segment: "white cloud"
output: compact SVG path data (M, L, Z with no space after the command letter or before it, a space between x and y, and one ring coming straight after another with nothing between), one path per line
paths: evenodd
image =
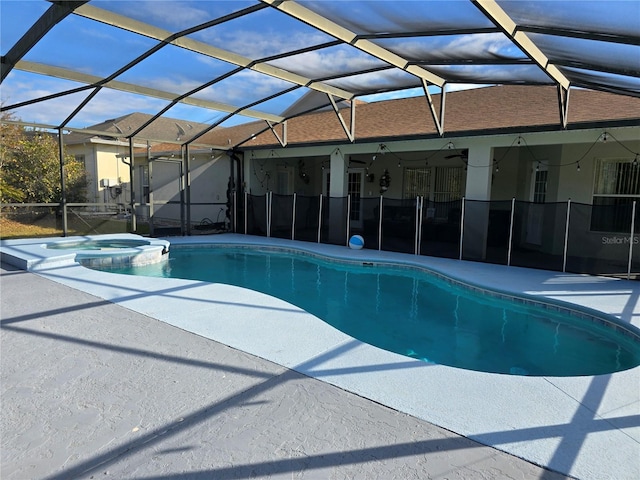
M138 111L152 113L159 111L167 103L160 100L113 90L104 89L92 99L70 123L69 126L78 127L84 127L102 122L106 119L115 117ZM22 108L16 109L11 112L22 121L56 126L63 122L88 95L90 91L86 91L36 103ZM36 80L26 77L3 83L1 102L5 106L57 93L71 88L70 82L49 78Z
M252 59L258 59L311 46L331 40L327 36L321 33L313 33L274 28L263 25L259 30L239 29L224 29L220 27L216 27L202 31L195 35L205 42L216 47L239 54Z
M153 25L160 25L164 28L171 28L175 30L181 30L202 23L207 19L211 17L210 13L201 8L197 8L198 2L170 1L154 1L146 0L142 1L131 2L129 8L125 9L124 14L141 20Z
M385 93L362 96L358 98L367 102L373 102L419 96L423 96L424 92L422 88L412 88ZM473 89L479 88L483 88L491 85L469 84L461 84L447 84L446 89L446 93L457 91ZM430 87L430 94L438 94L442 91L437 87Z
M427 63L431 60L452 60L479 59L491 57L523 58L524 54L502 33L487 33L436 38L416 39L410 39L394 42L390 45L393 50L410 59Z
M382 66L383 62L352 47L344 45L339 47L333 47L326 50L321 50L304 53L290 58L286 58L271 62L271 64L280 68L294 71L308 78L320 78L346 72L354 72Z

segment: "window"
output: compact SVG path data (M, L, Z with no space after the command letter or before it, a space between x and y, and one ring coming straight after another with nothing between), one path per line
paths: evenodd
M435 167L435 183L433 191L433 196L432 200L435 202L448 202L456 200L462 197L464 176L464 170L460 167Z
M423 196L427 200L435 202L446 202L457 200L462 197L464 178L464 170L460 167L426 167L422 168L404 168L404 180L403 198L411 199L417 196Z
M77 154L79 155L75 155L75 160L83 165L83 167L86 171L86 162L85 155L83 154Z
M350 195L351 203L350 220L356 222L361 221L361 209L362 205L361 200L362 193L363 173L363 169L350 169L348 173L348 195Z
M630 232L632 205L633 201L640 199L640 166L633 163L632 159L597 159L595 173L591 230L611 232Z
M141 201L142 204L149 204L149 169L147 165L139 166L140 172L140 180L142 196Z
M276 186L275 193L279 195L289 195L293 189L293 183L292 170L285 167L278 167L276 179Z
M425 213L427 219L446 220L450 215L451 206L448 202L459 200L463 195L464 175L464 169L460 167L425 167L421 168L404 168L403 199L414 199L418 196L423 196L425 200Z
M534 179L533 192L533 197L532 199L534 203L545 203L546 199L547 185L548 174L548 170L544 169L539 169L535 171Z
M415 198L418 196L423 196L429 199L430 187L431 168L405 168L404 173L404 185L403 198L408 199Z

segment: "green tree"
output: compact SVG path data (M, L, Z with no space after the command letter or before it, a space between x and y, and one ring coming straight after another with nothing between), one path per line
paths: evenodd
M60 170L57 136L38 130L27 130L16 124L1 122L0 127L1 140L0 147L0 200L4 203L18 202L35 203L60 202L61 198ZM86 197L87 180L83 164L70 155L64 155L65 186L67 202L84 202ZM3 114L1 120L12 120L12 116Z

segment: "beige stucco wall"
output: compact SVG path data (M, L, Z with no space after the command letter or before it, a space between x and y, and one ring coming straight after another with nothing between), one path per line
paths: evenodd
M129 167L119 156L128 155L128 145L111 142L106 143L89 140L85 143L65 145L66 152L74 156L83 155L85 160L85 167L88 181L87 198L88 203L99 203L107 205L129 204L131 196L130 174ZM121 193L117 194L117 188L104 187L100 184L103 179L113 180L121 189Z

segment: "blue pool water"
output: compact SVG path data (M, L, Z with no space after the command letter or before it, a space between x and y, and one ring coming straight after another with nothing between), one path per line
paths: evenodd
M168 263L118 269L118 273L191 279L240 286L268 294L298 306L353 337L384 349L429 362L473 370L520 375L568 376L604 374L631 368L640 364L640 343L608 327L564 313L481 294L419 270L387 266L338 263L311 256L257 249L218 247L172 249Z
M105 240L89 240L67 241L59 241L50 243L45 246L49 249L78 250L89 250L122 249L132 248L150 245L150 242L146 240L126 239L107 239Z

